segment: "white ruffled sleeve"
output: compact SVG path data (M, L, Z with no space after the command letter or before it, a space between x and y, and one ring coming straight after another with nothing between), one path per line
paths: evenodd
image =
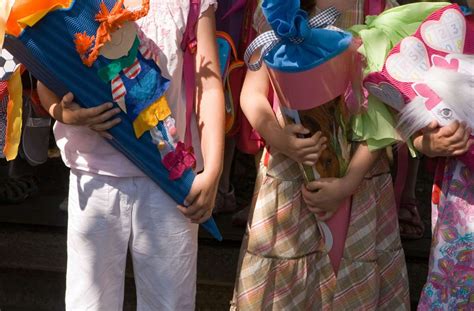
M201 9L200 16L212 6L214 8L214 12L217 8L217 0L201 0Z

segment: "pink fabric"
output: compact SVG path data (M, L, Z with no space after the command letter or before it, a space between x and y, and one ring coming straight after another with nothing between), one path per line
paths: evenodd
M192 144L191 119L192 117L195 99L195 52L197 45L196 31L200 10L200 0L190 0L190 7L188 15L186 29L181 44L181 48L184 53L184 62L183 77L185 85L186 97L186 128L184 140L186 146L191 148Z

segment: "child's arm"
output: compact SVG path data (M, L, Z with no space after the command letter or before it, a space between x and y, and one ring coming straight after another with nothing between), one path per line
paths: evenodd
M111 135L106 132L109 129L118 124L121 120L118 118L111 119L120 112L120 108L113 108L112 103L105 103L99 106L92 108L83 108L73 101L74 97L72 93L68 93L61 99L38 80L37 88L38 94L40 98L41 104L46 111L50 114L52 118L62 123L73 125L78 125L87 126L93 130L98 132L101 136L112 139Z
M225 111L223 88L221 80L215 36L215 23L214 10L211 6L198 21L197 32L196 73L197 97L196 114L201 140L201 145L204 163L204 171L197 175L186 201L188 207L177 206L183 214L194 222L201 223L208 219L211 215L214 207L216 194L223 163Z
M371 152L366 144L362 143L358 147L350 162L346 175L341 178L323 178L317 181L312 182L307 185L302 187L303 198L310 210L317 215L322 220L327 220L334 214L341 205L344 200L353 195L357 188L361 183L364 177L369 171L378 159L382 151L379 150Z
M468 128L465 123L460 123L456 121L449 125L441 128L435 121L421 133L416 136L413 141L415 148L420 152L430 157L443 157L458 156L467 152L473 143L470 137L472 129Z
M271 146L271 148L284 154L297 162L309 165L314 165L319 158L319 154L325 147L326 138L322 137L320 132L316 133L311 138L299 138L297 134L307 134L310 132L301 125L289 125L282 128L278 122L272 109L267 97L269 92L270 84L265 66L263 66L259 71L247 71L241 94L241 108L251 124L265 140L267 145Z

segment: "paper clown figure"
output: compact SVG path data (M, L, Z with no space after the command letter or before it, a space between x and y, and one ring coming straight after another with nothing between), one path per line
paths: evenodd
M171 81L162 76L158 61L158 57L143 45L138 36L135 21L148 14L150 1L134 1L133 8L125 6L123 0L85 0L81 1L63 0L36 1L30 0L15 0L6 24L5 47L29 69L34 75L59 96L63 96L70 91L75 95L75 100L83 107L93 107L106 102L113 102L121 108L121 123L108 131L115 138L109 142L120 151L152 179L179 204L183 204L185 198L189 192L194 179L193 167L195 160L190 148L179 140L174 120L165 95ZM215 238L222 239L214 221L211 219L203 225Z
M90 36L86 33L76 33L74 42L84 64L90 67L95 63L99 63L98 74L105 84L109 82L113 99L119 106L132 120L136 136L140 137L146 131L150 131L154 143L158 145L165 167L170 170L170 179L175 180L180 178L186 169L192 168L196 162L192 153L185 149L178 139L174 120L164 94L169 85L169 81L161 76L161 72L156 63L152 53L139 40L136 27L132 21L144 15L141 11L134 12L124 9L123 4L119 0L110 12L104 3L100 5L100 12L95 19L101 23L95 36ZM176 165L182 156L182 165ZM109 22L110 18L114 22Z
M400 118L398 127L403 137L408 138L416 132L427 126L434 120L438 122L440 126L445 126L455 121L463 121L473 129L474 122L474 20L464 16L460 8L456 5L449 5L431 14L420 26L414 35L404 38L390 53L381 72L369 75L364 84L370 92L400 112ZM474 170L474 147L467 153L459 158Z

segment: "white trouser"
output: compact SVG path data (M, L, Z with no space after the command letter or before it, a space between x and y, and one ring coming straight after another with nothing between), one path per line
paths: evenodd
M137 309L141 311L174 310L194 310L196 286L197 238L198 226L189 222L178 210L175 202L147 177L120 178L91 174L72 169L70 177L69 200L68 247L66 305L66 310L96 310L117 311L123 309L124 282L127 248L131 250L137 294Z

